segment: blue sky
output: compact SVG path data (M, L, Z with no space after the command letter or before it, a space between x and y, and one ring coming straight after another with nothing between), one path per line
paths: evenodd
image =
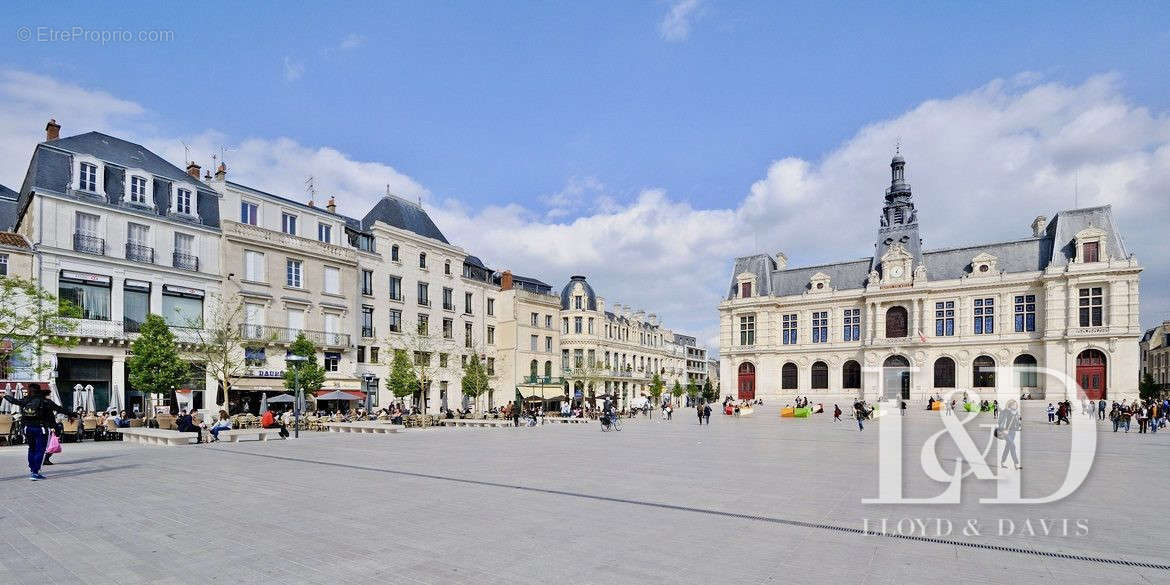
M122 110L94 114L94 119L172 149L179 138L205 147L286 138L308 150L333 149L347 160L383 165L408 179L394 187L483 221L497 208L518 205L527 223L587 222L634 208L649 193L664 194L659 207L688 213L727 210L743 215L742 201L788 156L819 168L865 135L865 129L901 120L937 101L954 105L961 96L982 95L994 104L1046 86L1081 90L1069 108L1122 101L1131 114L1146 112L1161 124L1169 107L1170 4L938 3L843 4L828 10L814 3L737 3L709 0L673 2L476 3L230 4L24 4L9 8L8 29L0 38L0 68L110 97ZM36 42L44 26L66 31L75 25L95 30L174 30L171 42ZM858 218L857 241L848 246L809 248L806 264L868 253L884 168L863 169L876 182L862 198L874 207ZM691 328L713 332L714 300L729 278L726 262L699 269L710 272L703 319L686 317L697 307L664 309ZM330 175L318 168L296 168L297 181L264 175L272 169L240 168L259 187L300 183L307 174ZM593 272L636 305L644 291L599 263ZM900 128L913 174L929 138L909 128ZM549 282L564 282L573 253L534 268ZM752 245L801 249L776 231L757 226ZM874 160L888 159L894 141L890 135L872 145ZM59 111L66 133L84 131L78 115ZM1163 142L1158 133L1137 150L1153 154ZM978 93L998 80L1005 83L994 97ZM1105 76L1109 89L1095 93L1091 80ZM1082 172L1055 159L1065 151L1052 154L1060 172ZM671 253L669 237L649 255ZM20 41L19 27L28 27L35 40ZM1036 213L1029 207L1016 223L1023 225ZM952 243L950 234L936 234L938 243ZM943 164L979 164L957 158Z

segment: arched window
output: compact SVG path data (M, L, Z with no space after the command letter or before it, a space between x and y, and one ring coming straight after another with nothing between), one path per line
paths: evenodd
M1015 358L1013 365L1016 375L1017 382L1021 388L1030 388L1037 387L1038 378L1036 369L1037 361L1031 354L1021 354Z
M973 363L973 387L980 388L990 388L995 386L995 364L994 359L989 356L983 355L976 358Z
M782 368L782 373L781 377L782 389L797 389L798 385L797 372L797 366L791 362L787 362Z
M811 389L828 389L828 367L826 363L821 361L818 361L813 363L811 370Z
M939 388L955 388L955 363L952 358L943 356L937 359L934 363L934 387Z
M908 336L908 317L907 310L901 306L890 307L886 314L886 322L885 326L886 332L886 338L903 338Z
M859 362L852 360L847 360L842 367L842 387L845 389L861 389L861 370Z
M544 377L552 377L552 361L546 361L544 365Z
M534 378L538 376L538 361L533 359L530 363L530 376Z

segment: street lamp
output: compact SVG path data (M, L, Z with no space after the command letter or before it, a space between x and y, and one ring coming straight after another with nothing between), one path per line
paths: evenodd
M299 385L299 364L308 361L307 357L294 354L286 356L286 362L292 362L289 367L293 368L294 374L294 390L295 394L294 411L294 438L299 438L299 421L303 400L303 395L302 390Z

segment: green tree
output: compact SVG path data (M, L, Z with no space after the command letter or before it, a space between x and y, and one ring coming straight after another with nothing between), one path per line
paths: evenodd
M51 368L51 364L43 359L45 346L72 347L77 344L76 338L70 336L75 324L74 318L81 316L78 307L67 301L59 301L56 296L46 291L33 281L10 275L0 278L0 298L5 299L0 305L0 378L7 377L4 369L19 366L27 367L38 376Z
M719 397L717 392L712 385L709 376L705 381L702 392L703 399L707 402L713 402L717 401Z
M648 390L649 395L654 399L655 404L657 404L664 391L665 386L659 374L655 373L651 380Z
M415 393L419 387L419 383L406 350L396 349L391 363L388 387L397 399L402 399L408 397Z
M681 397L684 393L684 391L678 380L676 380L671 390L671 394L676 400Z
M1150 372L1146 372L1142 377L1139 384L1139 397L1144 400L1147 399L1155 398L1159 395L1159 390L1158 386Z
M464 394L473 398L474 409L478 412L479 397L486 393L490 386L490 381L486 371L486 367L481 359L479 354L472 354L467 361L461 383L463 395Z
M696 401L700 393L700 387L696 384L692 382L689 382L686 387L686 394L690 399L692 403Z
M161 316L152 313L148 315L141 326L139 336L131 345L131 354L126 363L129 373L129 380L134 390L150 395L169 395L172 407L176 406L175 391L189 379L190 365L182 359L175 343L175 338L169 327Z
M324 385L325 377L324 367L317 361L318 347L301 332L289 347L289 352L294 355L305 357L306 361L298 362L289 362L284 374L285 388L295 391L297 382L306 395L317 392Z

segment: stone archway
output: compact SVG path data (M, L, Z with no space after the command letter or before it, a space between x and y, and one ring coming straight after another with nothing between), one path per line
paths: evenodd
M755 366L750 362L743 362L738 369L738 390L737 397L741 400L751 400L755 398Z
M883 361L883 399L909 399L911 376L910 363L908 359L901 355L891 355Z
M1107 392L1107 367L1105 354L1101 350L1091 348L1083 351L1077 356L1076 371L1076 380L1082 394L1090 400L1100 400L1106 398Z

